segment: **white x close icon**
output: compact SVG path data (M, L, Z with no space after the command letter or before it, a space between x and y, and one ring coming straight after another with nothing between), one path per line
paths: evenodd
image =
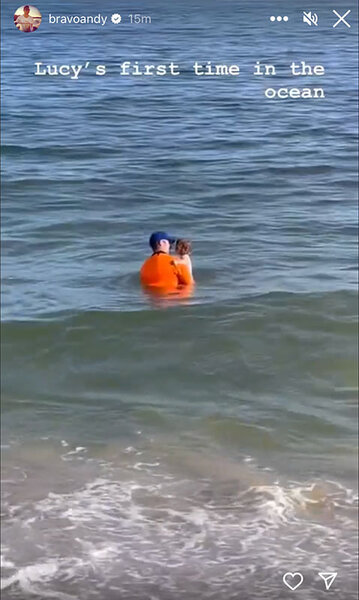
M336 10L333 10L333 13L339 18L337 22L333 25L333 29L334 28L341 22L350 28L351 26L345 19L347 16L351 11L352 10L348 10L345 14L341 16Z

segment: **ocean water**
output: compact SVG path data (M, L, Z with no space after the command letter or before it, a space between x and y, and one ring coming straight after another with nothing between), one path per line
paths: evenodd
M109 600L278 600L290 597L281 577L288 571L303 573L304 583L295 593L299 598L352 600L356 597L357 485L357 11L349 2L351 28L331 26L338 3L316 2L319 27L303 25L301 4L227 1L137 2L136 7L110 2L49 2L40 7L44 21L36 34L20 34L12 24L13 3L2 6L3 51L2 346L2 595L3 599ZM158 228L192 239L196 289L190 298L149 299L139 287L138 270L148 252L148 235ZM46 23L48 14L95 14L136 12L153 17L151 25L57 26ZM75 65L87 61L108 66L105 78L87 72L76 81L55 77L33 77L34 61ZM126 60L157 64L173 60L183 67L180 77L144 78L120 77L120 63ZM263 93L266 86L322 86L327 94L324 100L266 100ZM240 64L240 78L194 78L190 67L194 60ZM292 60L325 65L323 78L291 78L286 73ZM278 65L278 76L264 80L251 75L256 59ZM328 593L318 572L335 571L339 575ZM269 15L289 15L289 23L270 23Z

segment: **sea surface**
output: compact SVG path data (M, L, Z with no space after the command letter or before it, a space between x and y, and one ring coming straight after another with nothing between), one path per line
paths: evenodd
M357 503L357 63L357 10L349 1L351 29L340 23L335 29L332 8L344 13L338 2L315 2L319 26L302 23L303 3L182 0L178 2L49 2L39 5L44 19L37 33L23 34L13 26L14 2L3 2L2 401L2 600L264 600L356 599ZM138 271L149 251L148 236L157 228L192 240L196 289L191 297L150 298L139 288ZM182 67L180 77L121 77L120 65L125 60L156 65L174 61ZM122 25L48 25L48 15L93 15L122 12ZM33 75L35 61L58 65L91 62L91 68L77 79ZM266 100L264 89L283 87L323 87L326 99ZM240 77L195 77L190 69L194 60L240 65ZM323 77L289 77L289 63L302 60L326 67ZM257 60L278 66L276 77L259 78L251 74ZM303 573L304 583L294 594L281 580L287 571ZM317 573L325 571L339 573L329 593ZM130 12L152 17L152 24L129 24ZM94 76L95 64L106 64L107 76ZM288 15L288 22L269 22L270 15Z

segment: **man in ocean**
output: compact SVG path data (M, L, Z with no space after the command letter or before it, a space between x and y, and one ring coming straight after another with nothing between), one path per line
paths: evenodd
M37 29L38 23L35 18L30 16L30 8L27 4L23 8L23 15L19 15L16 19L15 23L19 30L23 32L31 32Z
M149 243L153 252L151 256L147 258L141 268L140 275L141 283L146 287L165 290L165 292L175 290L180 286L187 286L192 284L193 280L189 269L179 271L172 256L170 254L171 245L175 243L176 239L163 232L155 232L150 236Z

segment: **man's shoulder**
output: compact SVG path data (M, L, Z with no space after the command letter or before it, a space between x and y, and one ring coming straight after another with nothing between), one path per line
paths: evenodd
M160 254L158 255L161 261L165 263L171 264L175 264L174 261L173 256L172 256L168 254Z
M172 260L172 257L163 253L159 254L156 253L151 255L145 259L143 265L154 263L161 263L163 264L168 262L169 264Z
M150 256L145 260L147 261L160 262L167 263L171 263L173 262L173 258L171 255L167 254L160 252L162 253L155 253Z

